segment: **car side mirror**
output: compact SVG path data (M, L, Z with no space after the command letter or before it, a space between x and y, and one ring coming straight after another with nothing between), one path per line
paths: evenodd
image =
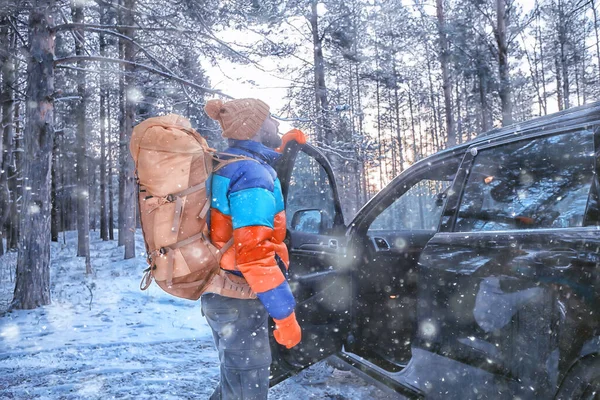
M303 209L295 212L292 219L291 228L292 230L305 233L322 234L327 226L327 215L320 210L316 209Z

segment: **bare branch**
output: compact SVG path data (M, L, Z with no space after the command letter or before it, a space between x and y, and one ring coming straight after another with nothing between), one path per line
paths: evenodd
M54 60L54 64L57 65L73 63L79 61L85 61L104 62L128 65L132 65L137 68L142 69L175 81L205 93L208 93L224 97L233 99L233 97L218 90L211 89L197 84L175 75L157 69L151 66L147 65L115 58L96 56L71 56Z
M492 17L483 10L477 3L473 2L472 5L487 19L491 26L494 32L496 32L497 28L495 22Z
M171 32L184 34L188 34L201 35L205 37L211 37L205 33L195 30L185 30L176 28L156 27L143 27L139 26L117 25L90 24L84 23L63 23L65 24L57 25L54 29L55 32L74 29L74 28L85 29L92 29L90 28L103 29L126 30L128 29L133 30L138 30L154 32Z
M23 46L27 46L27 42L20 33L16 25L13 23L12 18L8 18L8 21L12 28L15 33L21 42Z

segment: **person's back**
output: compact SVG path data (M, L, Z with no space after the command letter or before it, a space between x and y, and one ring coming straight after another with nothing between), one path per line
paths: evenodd
M252 159L232 163L215 172L210 183L211 200L210 223L210 237L215 246L222 247L233 238L233 244L223 255L220 268L247 281L258 299L237 299L206 292L202 297L202 311L212 329L221 365L221 381L210 399L267 399L271 358L268 334L268 314L276 322L275 339L290 349L301 341L301 332L294 313L295 301L284 274L288 266L288 252L284 242L286 226L283 198L279 181L272 165L280 155L274 149L282 144L278 134L278 123L270 117L268 106L260 100L244 99L223 103L218 100L210 100L205 108L208 115L219 122L223 130L223 137L228 138L230 147L223 153L244 156Z

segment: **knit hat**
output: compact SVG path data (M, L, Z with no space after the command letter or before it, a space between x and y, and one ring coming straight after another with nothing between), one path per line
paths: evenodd
M224 103L218 99L209 100L206 104L204 110L211 119L218 121L222 128L222 136L229 139L246 140L253 138L260 129L263 123L270 114L269 106L261 100L248 98L229 101Z

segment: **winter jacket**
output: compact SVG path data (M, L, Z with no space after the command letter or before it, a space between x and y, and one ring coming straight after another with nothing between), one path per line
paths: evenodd
M289 263L287 247L283 242L286 232L286 219L280 181L271 165L276 161L280 154L257 142L246 140L237 140L229 139L229 147L224 153L246 156L258 161L244 160L227 165L216 172L211 181L210 233L212 242L219 247L228 242L233 234L234 244L224 254L221 260L221 268L232 273L243 276L271 316L276 319L282 319L294 312L295 300L282 270L286 271Z

